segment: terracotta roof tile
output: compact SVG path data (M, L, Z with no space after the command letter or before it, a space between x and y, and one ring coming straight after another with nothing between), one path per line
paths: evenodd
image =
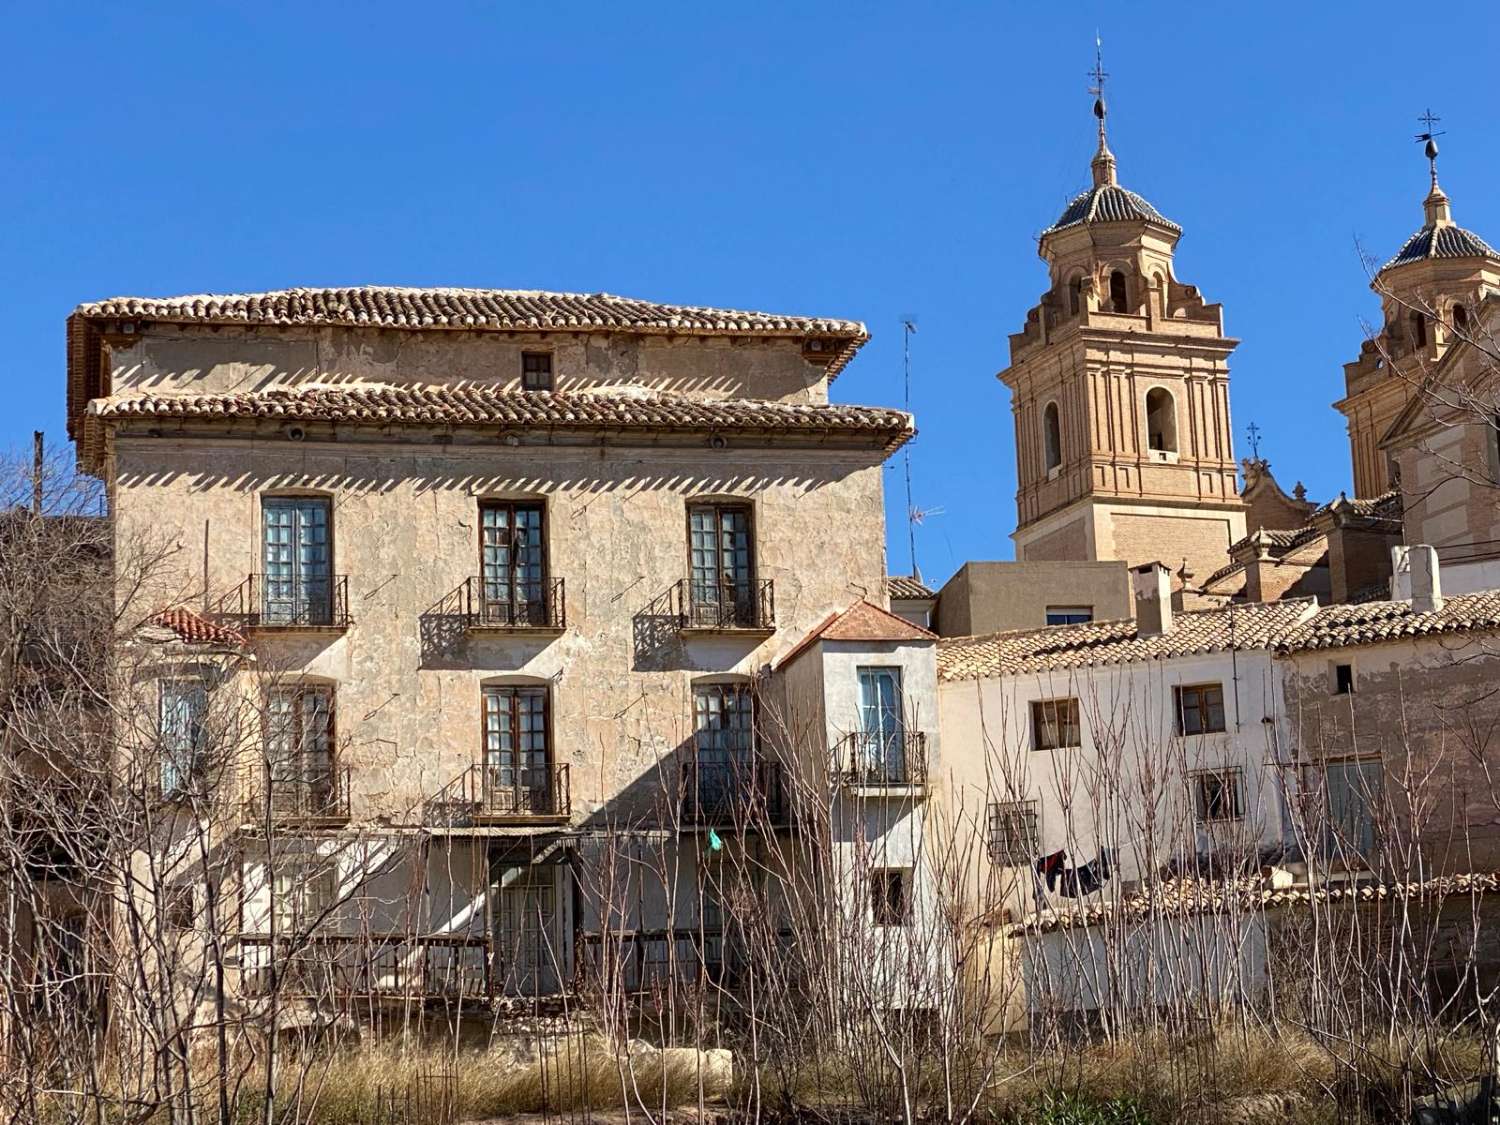
M888 593L890 597L900 599L929 599L936 596L935 592L927 586L918 578L910 576L889 576L887 580Z
M1254 603L1226 608L1175 613L1173 628L1166 634L1140 636L1133 618L940 640L938 651L939 676L945 682L1095 666L1124 664L1238 649L1267 649L1316 608L1313 599L1292 599L1270 603Z
M1385 600L1329 606L1279 639L1276 649L1281 652L1338 648L1414 637L1476 631L1500 630L1500 589L1447 597L1441 609L1426 613L1415 612L1410 602Z
M841 342L829 370L833 376L869 337L866 327L857 321L661 303L600 293L588 294L525 290L362 286L345 288L294 288L257 293L187 295L163 298L121 296L79 305L74 315L89 320L144 320L217 325L330 326L436 329L619 331L650 334L739 335L805 338L828 337Z
M935 641L937 635L861 598L842 611L830 614L792 647L775 663L778 668L784 667L816 642L822 640L853 642L863 641L876 642Z
M220 647L243 647L246 643L245 638L236 630L210 621L189 609L179 607L160 612L148 619L147 624L154 627L170 630L182 643Z
M658 431L662 430L737 431L793 435L838 435L874 438L886 449L895 449L915 433L911 415L893 409L832 404L792 404L749 399L697 399L657 392L622 393L502 391L483 384L404 386L310 386L207 395L142 393L95 400L87 407L90 419L243 419L383 425L487 426L581 430Z

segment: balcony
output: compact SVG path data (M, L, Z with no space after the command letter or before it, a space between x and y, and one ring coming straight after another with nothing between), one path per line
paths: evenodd
M250 791L243 804L243 822L251 825L296 823L300 824L343 823L350 819L351 772L349 766L334 769L321 778L271 779L263 767L246 780L245 790Z
M905 794L927 784L927 743L925 731L898 730L894 732L851 732L838 741L833 751L833 768L838 781L853 790Z
M682 764L680 818L685 825L705 827L747 827L783 825L787 822L788 812L782 764L751 755L740 761L689 761Z
M251 574L217 603L215 616L241 630L343 632L350 626L347 575L294 578L269 577L261 574Z
M496 993L490 942L484 937L449 935L364 934L316 934L242 935L239 940L242 990L249 996L265 996L277 992L284 997L329 999L370 998L489 1001Z
M765 579L738 582L727 579L718 585L705 585L689 580L681 580L672 587L673 611L678 621L680 631L686 633L760 633L770 635L775 629L775 608L773 580Z
M567 764L538 767L509 768L480 764L473 765L426 803L423 820L430 825L447 825L451 827L479 827L511 823L528 824L567 821L571 815L570 772Z
M796 936L791 929L776 929L747 935L737 926L732 934L715 925L701 929L691 927L666 930L578 934L575 956L578 980L594 987L634 994L661 992L669 988L705 984L733 991L745 987L759 970L774 962L783 974L796 946Z
M563 578L555 577L533 583L522 582L498 583L471 576L463 585L461 610L466 628L472 631L560 633L566 630L565 584Z

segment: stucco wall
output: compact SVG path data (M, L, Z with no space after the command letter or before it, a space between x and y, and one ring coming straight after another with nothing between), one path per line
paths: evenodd
M338 735L345 763L352 766L354 817L410 821L420 804L475 762L480 754L480 684L513 676L551 685L555 760L569 764L575 817L628 815L656 805L678 766L662 758L684 752L691 732L690 686L695 677L757 672L831 610L844 607L863 590L880 590L885 572L879 451L703 451L601 447L452 447L424 444L304 443L120 438L114 499L122 552L143 536L173 547L157 593L162 603L200 604L204 574L212 601L260 570L260 498L269 493L310 492L332 498L333 573L347 575L352 624L345 635L264 636L256 641L258 677L307 675L335 683ZM550 573L565 578L568 630L561 636L464 636L449 596L478 569L478 503L499 496L546 499ZM656 601L687 573L686 503L704 494L753 502L758 576L774 580L778 633L769 640L747 637L683 640Z
M1129 618L1134 614L1127 568L1123 562L1026 562L968 562L945 584L938 597L937 630L940 636L960 636L1045 626L1047 606L1092 606L1094 620Z

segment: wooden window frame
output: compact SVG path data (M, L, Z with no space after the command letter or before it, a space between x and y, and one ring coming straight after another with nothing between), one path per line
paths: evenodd
M685 505L684 522L686 536L687 590L690 605L696 605L697 587L694 577L693 554L693 516L696 511L713 510L715 537L721 535L721 514L727 511L743 512L746 519L748 609L758 615L759 585L758 576L757 523L755 505L751 500L724 499L720 500L691 500ZM719 608L722 615L722 588ZM722 582L722 565L719 578Z
M293 735L299 742L298 752L299 762L304 765L307 748L301 741L305 738L306 700L310 695L321 695L327 698L327 725L326 734L328 775L326 779L330 797L336 796L338 786L337 691L334 684L316 682L296 682L272 686L267 690L263 706L262 737L263 746L272 738L271 702L274 696L287 695L294 697L291 715ZM271 762L268 754L267 763L272 773L273 785L287 785L287 780L275 778L276 764ZM309 785L308 777L303 776L292 781L292 785ZM267 799L275 800L274 790Z
M1032 749L1038 751L1082 748L1082 731L1081 708L1077 697L1060 697L1030 701ZM1067 708L1068 713L1065 717L1072 720L1065 723L1058 715L1059 705ZM1048 728L1056 732L1055 743L1044 736ZM1068 730L1075 732L1075 738L1071 741L1065 741Z
M1244 769L1239 766L1225 766L1192 771L1189 776L1193 786L1194 821L1201 826L1209 826L1238 823L1245 818ZM1219 785L1219 804L1222 810L1224 803L1224 794L1228 795L1228 812L1211 813L1205 786L1211 780Z
M1227 733L1227 715L1224 699L1222 682L1204 682L1194 684L1178 685L1173 688L1174 695L1176 731L1179 736L1186 737ZM1188 730L1188 696L1195 697L1194 710L1198 717L1198 729ZM1215 727L1207 724L1213 713L1213 703L1207 699L1210 693L1217 693L1217 713L1219 725Z
M535 349L526 349L521 352L521 386L524 391L555 391L555 353L549 350ZM545 360L545 383L540 378L542 373L529 370L529 364L536 360Z
M869 895L872 923L877 926L895 928L910 928L914 922L913 869L908 867L873 868L869 875ZM899 896L899 900L891 894L893 887Z
M479 592L482 605L487 605L485 559L485 514L490 511L509 510L509 529L514 533L516 510L535 510L539 517L540 560L539 593L537 604L544 612L548 610L549 586L551 577L548 506L545 500L526 499L522 500L486 499L478 503L478 532L477 541ZM508 581L512 593L511 606L516 606L517 572L515 548L512 544Z

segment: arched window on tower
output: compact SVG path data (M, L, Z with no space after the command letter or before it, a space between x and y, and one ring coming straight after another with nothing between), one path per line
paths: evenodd
M1043 446L1045 470L1049 473L1061 465L1061 441L1059 412L1056 402L1049 402L1045 407L1043 413Z
M1467 310L1464 305L1456 303L1452 308L1451 319L1454 332L1459 335L1467 335L1469 326Z
M1413 310L1410 315L1411 334L1414 347L1419 349L1427 346L1428 339L1426 318L1422 312Z
M1146 400L1148 447L1155 451L1177 451L1177 437L1175 411L1175 401L1170 391L1158 386L1147 393Z
M1075 277L1068 283L1068 303L1070 316L1078 316L1082 307L1082 277Z
M1111 308L1115 313L1125 313L1129 312L1127 286L1125 274L1119 270L1111 272L1109 285Z

